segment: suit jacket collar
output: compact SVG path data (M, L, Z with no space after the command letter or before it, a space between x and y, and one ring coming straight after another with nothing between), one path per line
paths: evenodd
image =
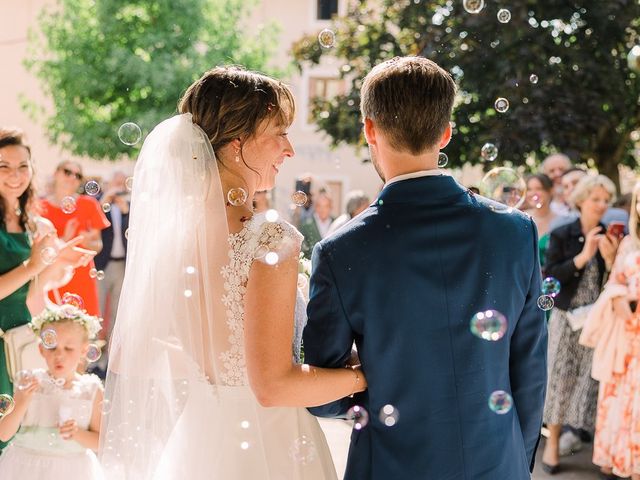
M454 178L448 175L441 176L428 176L409 179L395 182L383 188L374 204L382 205L387 204L417 203L426 204L436 204L447 203L460 196L468 193L467 189L458 184Z

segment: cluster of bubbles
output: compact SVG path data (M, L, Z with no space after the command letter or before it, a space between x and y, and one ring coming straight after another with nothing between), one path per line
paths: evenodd
M470 329L473 334L479 338L490 341L498 341L503 337L507 330L507 319L503 314L495 310L486 310L475 314L470 321Z
M104 279L105 277L105 272L102 270L98 270L94 268L91 268L89 272L89 276L90 278L94 278L100 281Z
M538 194L534 194L533 196L532 194L531 201L533 206L538 209L542 208L543 204L541 199L539 195Z
M513 169L506 167L498 167L489 171L483 178L480 184L480 193L485 196L503 204L511 208L517 209L524 203L526 194L526 183L522 177Z
M0 418L11 413L15 407L15 403L13 397L7 394L0 394Z
M336 39L335 32L329 29L325 28L325 29L321 30L318 36L318 41L321 47L326 48L330 48L334 47Z
M118 137L122 143L129 146L133 146L139 143L142 137L142 132L140 127L136 124L132 122L126 122L119 127L118 132Z

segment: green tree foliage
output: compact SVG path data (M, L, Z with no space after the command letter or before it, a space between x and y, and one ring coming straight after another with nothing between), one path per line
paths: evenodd
M298 63L318 63L323 55L332 55L345 61L340 74L352 82L352 90L345 95L326 101L316 99L314 113L320 129L328 133L334 144L363 144L358 111L360 79L376 64L397 55L422 55L435 61L453 74L459 85L459 96L454 114L455 137L445 150L454 166L481 161L480 150L484 142L492 142L501 149L496 163L507 162L522 166L529 158L540 158L554 150L565 152L578 162L593 161L600 171L617 179L617 163L636 166L631 151L633 134L640 122L640 78L627 65L627 55L633 45L639 42L640 6L636 0L588 1L529 0L505 4L488 0L479 15L465 12L462 0L384 0L370 1L364 0L353 7L346 17L335 19L336 45L331 49L322 48L314 36L303 37L293 47ZM506 113L497 113L493 104L498 97L507 97L511 106ZM497 11L506 6L510 9L511 18L508 23L498 22ZM530 80L531 75L537 75L537 84Z
M117 130L124 122L134 122L147 132L163 119L175 113L178 100L188 85L209 68L222 64L241 64L249 68L265 71L277 31L272 24L249 36L243 25L250 8L256 2L243 0L60 0L55 8L43 10L39 19L40 32L31 34L28 67L41 81L52 102L52 108L44 108L26 99L25 106L33 115L42 119L52 140L75 154L102 159L114 159L128 155L135 156L137 151L118 141Z

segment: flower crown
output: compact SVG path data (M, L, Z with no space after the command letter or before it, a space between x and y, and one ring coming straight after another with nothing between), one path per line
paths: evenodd
M60 306L53 306L47 307L42 313L32 318L29 326L38 337L44 324L65 321L72 321L84 327L87 332L90 339L94 339L102 327L100 323L104 320L98 317L89 315L85 310L81 310L74 305L67 304Z

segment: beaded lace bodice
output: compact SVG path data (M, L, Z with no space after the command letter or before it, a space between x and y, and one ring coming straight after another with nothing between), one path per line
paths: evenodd
M224 292L223 301L226 311L226 320L229 331L229 349L220 355L223 365L221 378L225 385L240 386L248 384L244 352L244 299L249 272L253 261L261 261L274 264L285 255L297 255L302 241L302 235L290 224L281 220L270 222L266 220L264 214L257 214L247 222L240 232L229 235L229 263L221 269L224 282ZM296 323L304 316L304 307L300 313L300 302L296 302Z

